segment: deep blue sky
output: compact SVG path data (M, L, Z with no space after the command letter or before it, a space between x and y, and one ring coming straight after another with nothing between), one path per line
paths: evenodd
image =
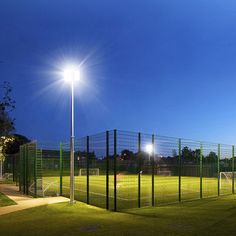
M147 1L127 0L114 1L110 0L65 0L16 1L0 0L0 81L9 80L14 88L14 97L18 105L15 113L17 132L39 140L64 140L69 138L69 93L69 86L61 83L59 73L64 63L84 61L82 68L82 80L76 89L76 137L113 128L172 136L230 143L236 143L236 109L235 105L236 95L236 2L232 0L151 0Z

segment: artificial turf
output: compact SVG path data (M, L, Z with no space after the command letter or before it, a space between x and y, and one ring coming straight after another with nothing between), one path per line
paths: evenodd
M178 176L154 176L154 197L155 205L158 205L174 203L179 201L179 180ZM119 210L139 207L138 206L138 175L123 175L117 182L117 209ZM90 204L100 207L106 208L106 175L101 175L99 176L89 176L89 200ZM181 200L184 201L200 199L200 177L188 176L183 176L181 179ZM140 203L142 207L148 206L152 206L152 179L151 175L142 175L140 183ZM202 198L215 197L218 195L218 179L216 178L202 177ZM75 199L85 202L87 201L87 180L86 176L75 176ZM59 177L49 177L43 177L43 188L46 189L45 194L47 196L59 194ZM220 194L223 195L232 193L232 180L222 179L220 189ZM109 209L113 209L114 203L114 176L110 175L109 178ZM63 176L62 181L62 192L64 196L69 196L70 184L70 180L69 176Z

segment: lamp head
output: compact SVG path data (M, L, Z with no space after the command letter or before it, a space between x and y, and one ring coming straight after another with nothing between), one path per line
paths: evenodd
M70 65L66 67L63 72L64 81L65 81L70 83L75 82L80 80L80 73L79 68L73 65Z

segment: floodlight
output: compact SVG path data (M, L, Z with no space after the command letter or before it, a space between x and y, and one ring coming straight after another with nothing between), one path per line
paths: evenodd
M147 144L145 150L146 148L146 152L150 155L152 154L153 150L153 145L151 144Z
M70 82L71 83L79 80L80 78L80 72L78 67L71 65L69 66L68 66L64 69L63 74L64 79L66 82Z

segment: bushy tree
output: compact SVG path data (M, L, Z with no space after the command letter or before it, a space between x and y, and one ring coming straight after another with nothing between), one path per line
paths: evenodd
M13 141L13 137L11 137L1 136L0 139L0 178L2 178L3 174L3 162L4 162L6 157L5 148L8 142L9 142Z
M11 112L15 109L15 99L14 101L11 97L12 88L10 84L10 83L5 81L1 87L2 97L0 101L0 137L9 135L11 133L15 130L14 119L10 116Z
M210 162L214 162L213 163L217 161L218 157L216 153L212 151L206 156L206 161Z
M4 148L3 150L5 154L13 154L18 153L21 145L25 144L30 142L30 140L26 137L22 135L18 134L14 134L9 136L8 137L8 142L6 142L5 146L4 144Z

